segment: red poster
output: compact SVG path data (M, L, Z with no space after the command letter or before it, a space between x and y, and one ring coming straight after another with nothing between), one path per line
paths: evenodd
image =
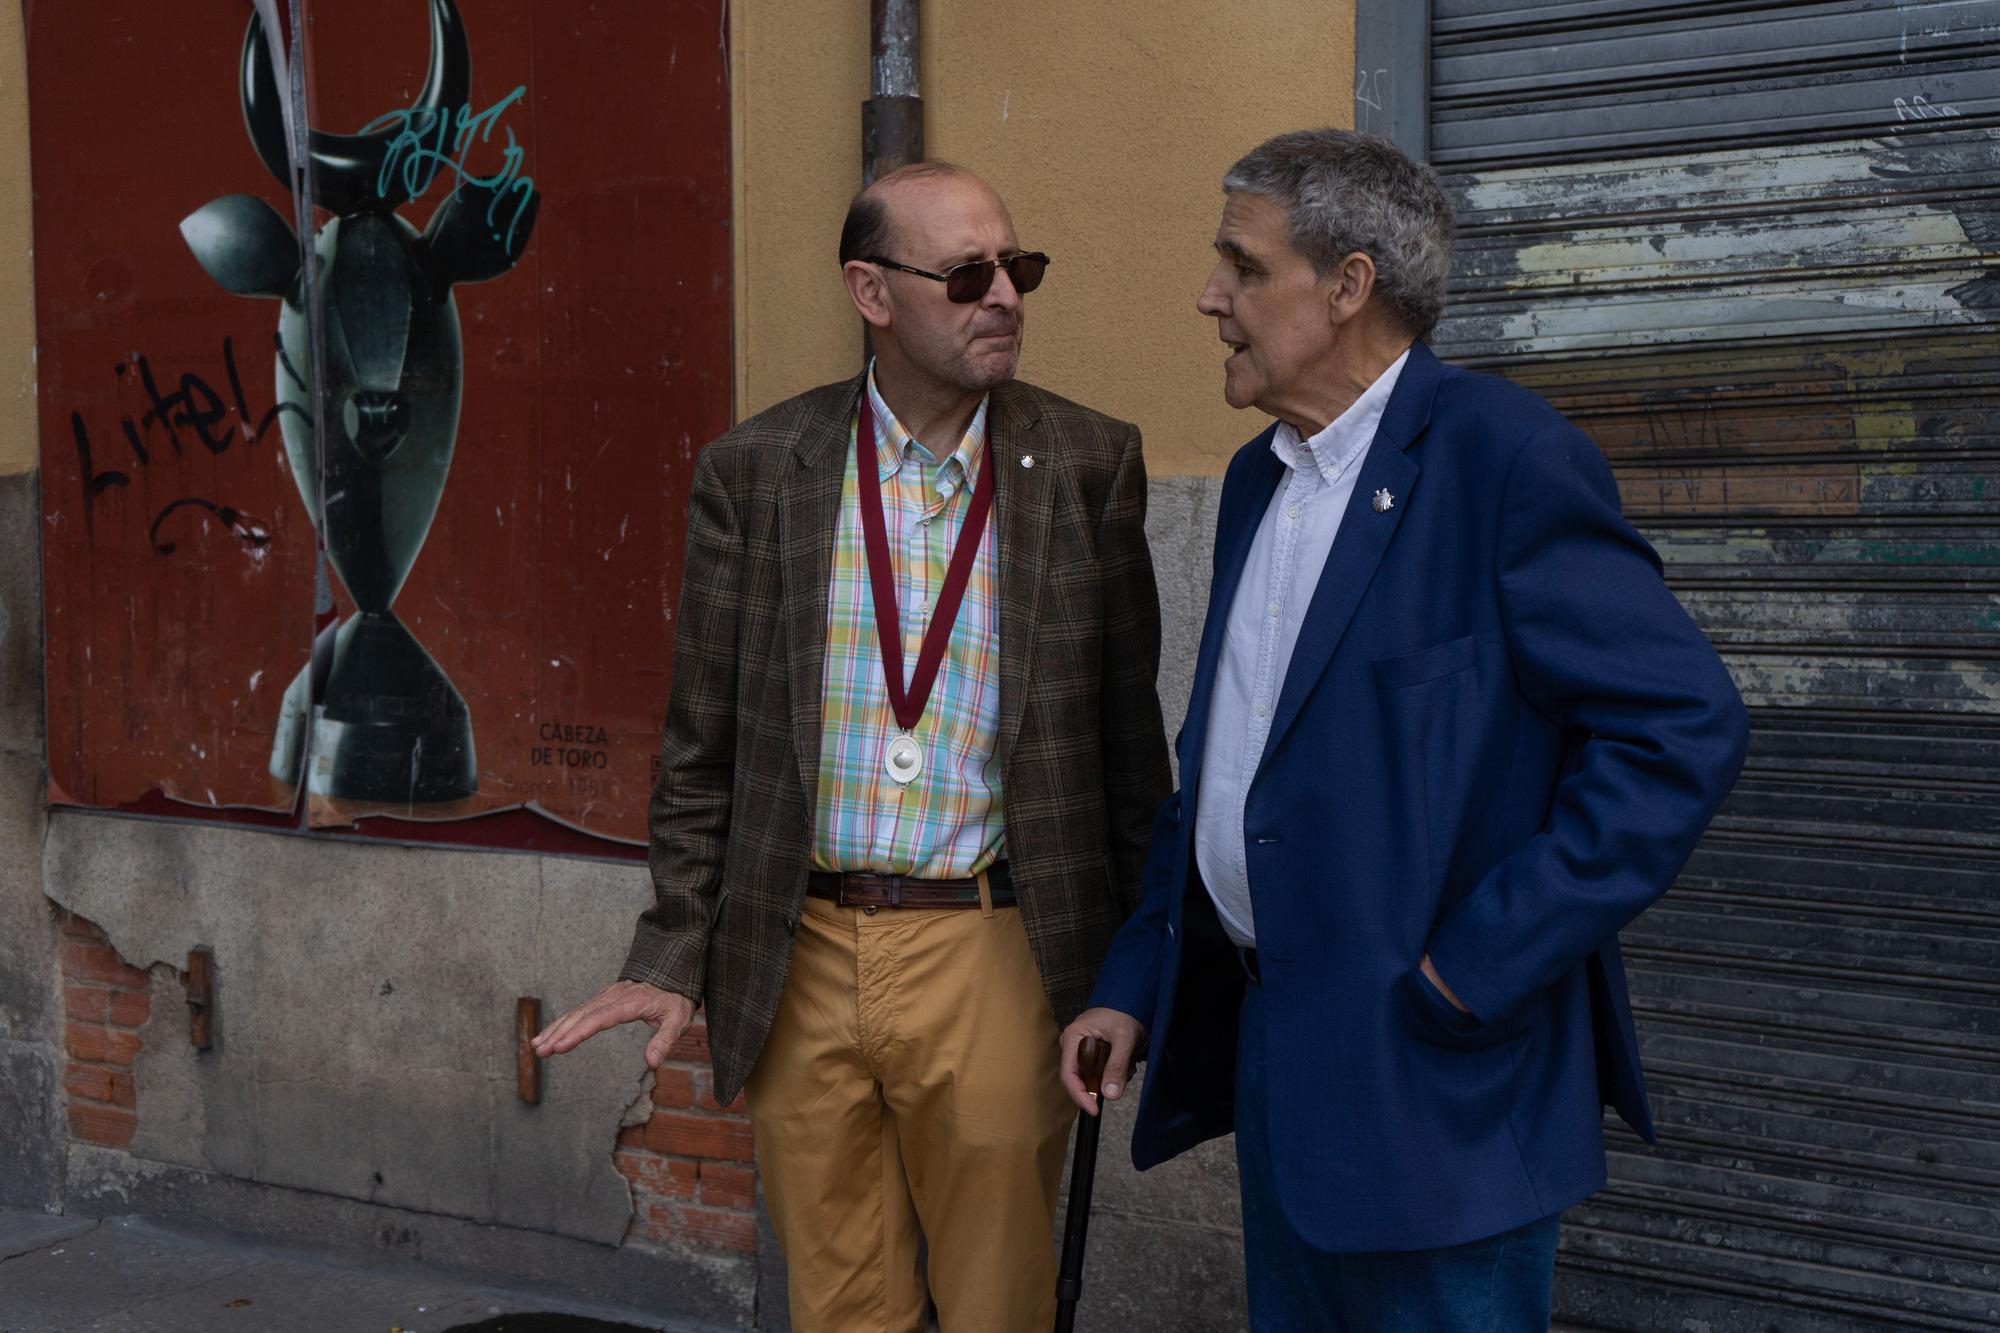
M522 808L601 838L640 843L665 701L685 499L695 451L730 423L728 106L721 2L659 5L636 0L346 0L305 4L294 35L289 1L195 0L173 4L28 5L52 800L87 806L297 812L313 826L364 825L373 834ZM292 181L310 180L305 234Z

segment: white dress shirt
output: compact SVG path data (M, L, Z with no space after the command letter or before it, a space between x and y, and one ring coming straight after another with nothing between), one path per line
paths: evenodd
M1246 858L1245 809L1248 792L1262 756L1294 646L1383 412L1409 353L1405 352L1338 418L1307 441L1288 423L1279 423L1270 446L1287 469L1261 521L1230 606L1211 700L1197 799L1195 850L1198 868L1229 938L1240 947L1256 946Z

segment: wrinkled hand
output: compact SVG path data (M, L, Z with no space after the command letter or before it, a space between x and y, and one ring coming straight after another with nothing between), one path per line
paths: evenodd
M1103 1075L1102 1094L1106 1100L1118 1100L1130 1076L1136 1053L1146 1040L1146 1028L1131 1016L1115 1009L1099 1007L1087 1010L1076 1018L1061 1034L1060 1077L1064 1089L1086 1114L1097 1115L1099 1110L1095 1098L1085 1089L1079 1068L1078 1048L1085 1037L1096 1037L1108 1046L1109 1052Z
M640 981L621 980L607 987L596 996L563 1014L534 1037L530 1044L538 1057L563 1054L600 1032L630 1022L644 1022L655 1031L645 1050L646 1066L657 1069L692 1018L696 1004L687 997Z

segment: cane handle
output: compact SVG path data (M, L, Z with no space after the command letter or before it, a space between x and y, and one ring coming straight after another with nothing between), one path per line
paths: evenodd
M1106 1064L1110 1053L1108 1043L1098 1038L1087 1036L1081 1039L1078 1049L1079 1074L1086 1090L1093 1097L1099 1097Z

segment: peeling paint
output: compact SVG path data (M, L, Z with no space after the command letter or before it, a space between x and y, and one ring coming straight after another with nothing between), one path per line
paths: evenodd
M1993 1036L1983 979L1999 975L2000 515L1988 498L2000 447L2000 0L1793 6L1686 6L1438 0L1433 9L1431 152L1460 213L1452 300L1432 342L1447 360L1505 376L1544 395L1597 441L1613 468L1624 509L1660 553L1669 584L1721 653L1753 716L1749 765L1678 888L1622 934L1664 1150L1614 1153L1610 1185L1567 1219L1557 1322L1693 1329L1778 1326L1809 1305L1828 1327L1877 1322L1971 1326L1992 1318L1989 1224L2000 1194L1965 1170L2000 1146L1978 1067Z

